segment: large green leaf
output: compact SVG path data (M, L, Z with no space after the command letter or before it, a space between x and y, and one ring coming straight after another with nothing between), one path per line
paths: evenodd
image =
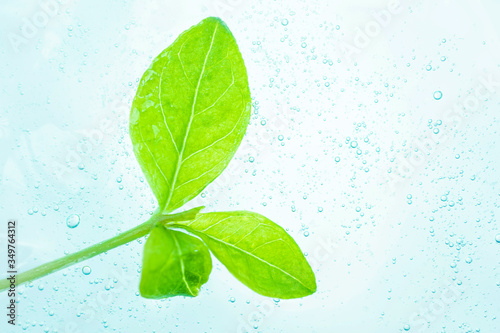
M171 230L161 226L157 226L151 232L145 244L143 258L143 265L140 286L140 292L143 297L157 299L175 296L197 296L202 285L207 282L212 268L212 263L210 254L205 244L197 238L179 231Z
M314 274L297 244L286 232L285 230L262 215L245 211L229 212L198 214L195 220L176 223L203 239L205 243L216 257L223 263L234 276L247 286L258 293L266 296L286 299L303 297L316 292L316 283Z
M135 154L163 212L171 212L196 196L224 170L238 148L249 122L251 101L246 69L235 40L225 23L217 18L210 17L181 34L177 39L154 60L142 78L132 105L130 120L130 134Z

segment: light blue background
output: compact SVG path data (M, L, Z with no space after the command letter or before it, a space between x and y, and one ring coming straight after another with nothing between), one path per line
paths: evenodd
M286 228L304 250L318 278L318 293L300 300L281 301L264 298L245 288L217 262L210 279L197 298L175 298L162 301L144 300L137 294L143 239L19 288L18 331L37 332L334 332L403 332L406 324L412 332L500 332L500 286L498 228L499 189L500 22L498 1L405 1L388 16L391 1L243 1L239 0L171 1L89 1L63 0L47 15L39 1L2 1L0 8L0 150L0 207L2 219L19 218L19 270L25 270L113 236L144 221L157 206L134 157L128 135L128 113L139 79L153 58L183 31L207 16L220 16L233 31L247 66L253 101L253 119L239 150L225 173L188 206L204 204L208 211L244 209L260 212ZM64 224L69 214L78 214L82 222L73 230ZM26 39L22 33L26 20L39 23ZM80 271L85 264L93 269L87 277ZM11 331L2 318L0 331ZM7 229L0 230L2 249ZM435 91L442 91L442 99L432 98ZM5 292L0 299L7 304Z

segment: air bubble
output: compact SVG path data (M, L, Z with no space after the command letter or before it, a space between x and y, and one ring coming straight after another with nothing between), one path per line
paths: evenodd
M66 223L69 228L74 228L78 226L80 222L80 218L79 215L75 214L73 214L67 217Z
M435 91L433 94L433 96L435 100L439 100L441 99L443 95L441 91Z
M82 273L85 275L89 275L91 272L91 268L88 266L84 266L82 269Z

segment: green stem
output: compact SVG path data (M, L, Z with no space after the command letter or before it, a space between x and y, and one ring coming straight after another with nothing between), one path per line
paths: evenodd
M164 224L173 221L193 220L196 215L203 207L198 207L187 211L176 214L165 215L158 213L154 214L148 221L105 241L96 244L77 252L70 254L17 275L15 285L17 286L27 282L32 281L93 257L97 255L147 235L156 224ZM10 288L10 281L3 279L0 282L0 292Z

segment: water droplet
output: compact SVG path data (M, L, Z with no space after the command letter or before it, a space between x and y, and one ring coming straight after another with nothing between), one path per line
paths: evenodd
M352 141L350 144L350 145L352 148L356 148L358 145L357 141Z
M308 231L304 231L303 235L306 237L310 236L309 235L309 232Z
M266 125L266 121L264 120L263 120L260 122L262 126Z
M233 297L232 297L228 300L232 303L236 302L235 301L235 298Z
M79 163L81 164L78 164L78 169L83 170L85 167L83 163Z
M340 162L340 157L336 156L338 157L335 157L335 162L338 162L336 163Z
M432 67L431 65L427 65L426 68L427 71L429 71L433 68Z
M435 91L433 94L433 96L435 100L439 100L441 99L443 94L442 93L441 91Z
M116 179L117 183L121 183L122 182L122 178L121 177L117 177Z
M405 325L403 326L405 327L403 327L405 331L409 331L410 330L410 326L407 324Z
M88 266L84 266L82 269L82 273L85 275L89 275L91 272L91 268Z
M278 138L279 141L283 141L284 137L283 135L279 135Z
M289 22L288 21L287 19L283 19L281 22L281 23L283 26L287 26Z
M75 214L73 214L67 217L66 223L69 228L74 228L78 226L80 222L80 218L79 215Z
M307 46L307 45L304 41L301 45L302 48L306 48Z
M254 157L249 157L249 162L253 163L254 161Z
M472 262L472 258L471 257L467 257L465 260L466 263L470 264Z
M500 243L500 234L497 234L495 238L496 242L499 243Z

